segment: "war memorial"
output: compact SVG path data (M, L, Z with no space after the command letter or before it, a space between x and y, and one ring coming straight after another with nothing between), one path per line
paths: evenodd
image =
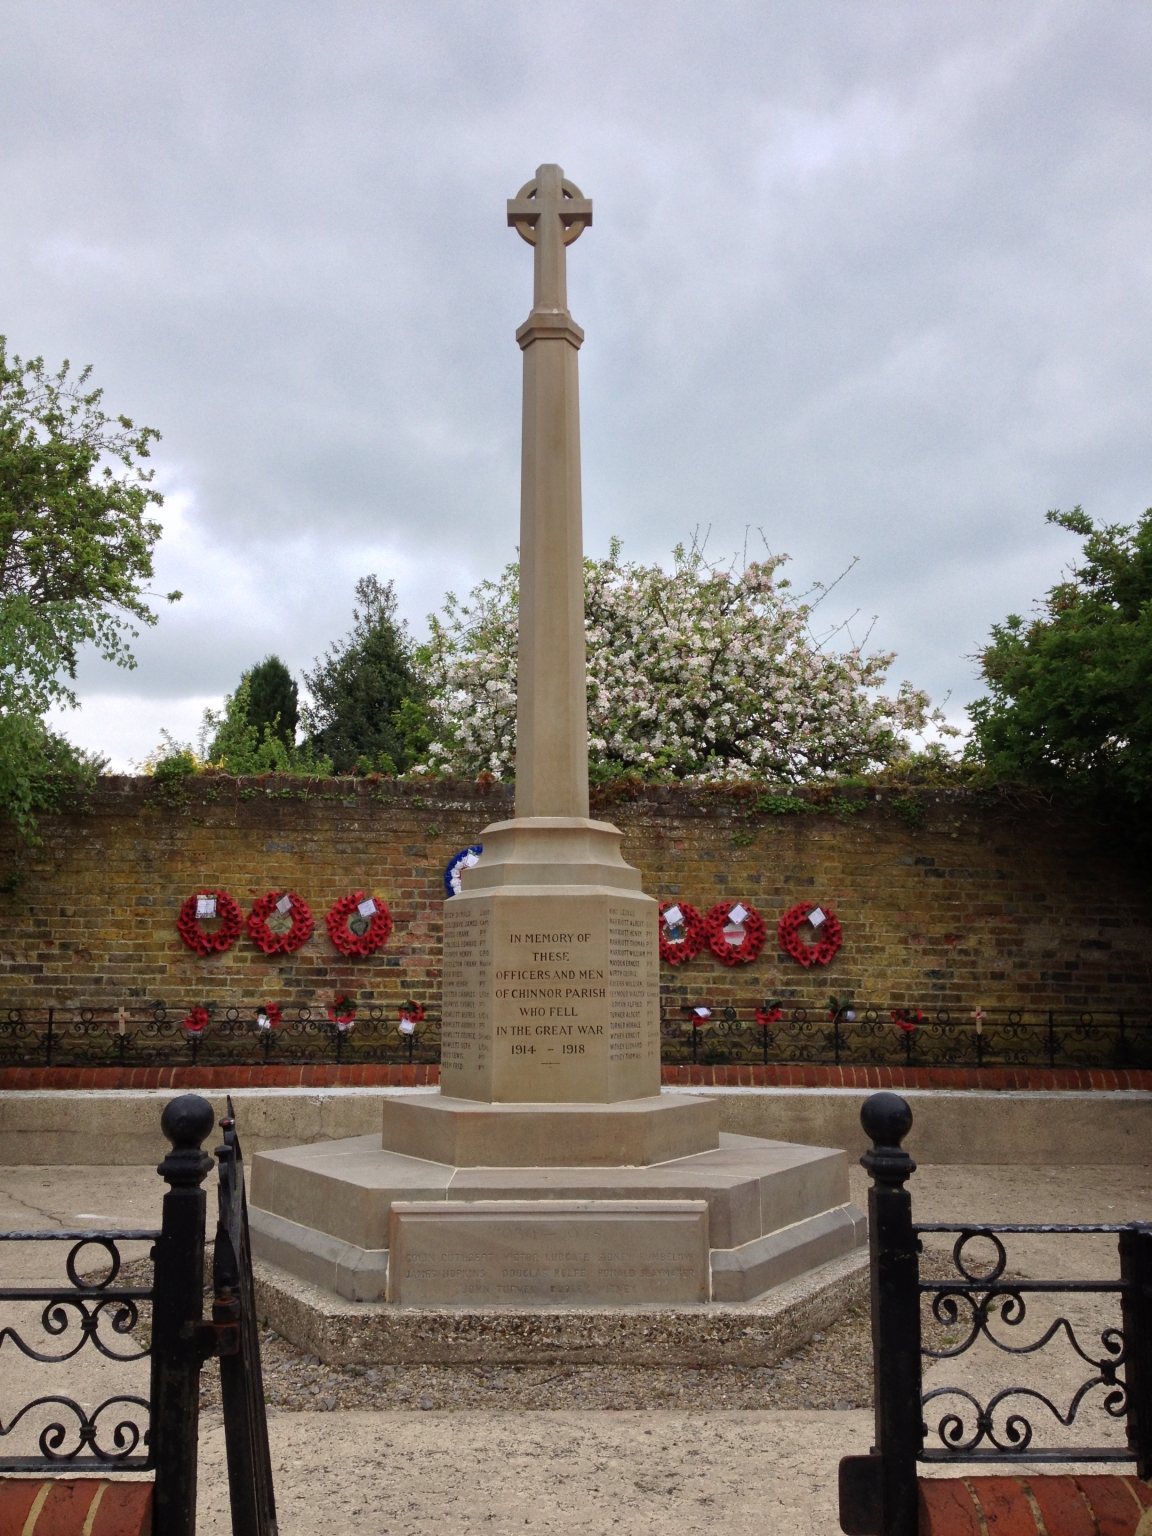
M556 165L543 165L508 205L508 222L534 250L534 307L515 335L523 353L523 425L515 816L484 828L482 855L444 905L442 1064L439 1090L384 1097L381 1132L261 1153L254 1159L251 1193L255 1256L332 1295L405 1308L659 1307L743 1303L863 1248L866 1223L850 1201L845 1152L720 1132L718 1105L707 1096L661 1091L657 903L621 854L619 829L589 816L577 355L584 336L567 307L566 250L592 223L592 204Z

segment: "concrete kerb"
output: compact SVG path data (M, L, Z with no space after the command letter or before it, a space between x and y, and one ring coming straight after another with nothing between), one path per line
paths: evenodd
M919 1162L938 1164L1018 1164L1060 1166L1152 1165L1152 1092L1130 1091L1033 1091L903 1090L914 1111L915 1125L906 1145ZM163 1105L180 1090L16 1090L0 1093L0 1166L46 1166L155 1165L167 1150L158 1126ZM425 1088L246 1088L232 1091L246 1153L368 1134L380 1128L382 1099L430 1092ZM866 1150L858 1114L867 1090L845 1088L664 1088L665 1094L689 1094L718 1100L722 1131L784 1141L844 1148L854 1157ZM221 1117L226 1109L226 1093L207 1089L205 1095Z
M349 1302L259 1260L254 1265L259 1321L328 1364L447 1364L673 1366L770 1365L788 1355L852 1306L866 1305L868 1293L868 1253L859 1249L780 1286L756 1302L742 1305L711 1303L679 1307L493 1308L404 1308L381 1302Z

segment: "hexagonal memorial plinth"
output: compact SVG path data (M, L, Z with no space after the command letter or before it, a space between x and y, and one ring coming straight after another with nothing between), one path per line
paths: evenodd
M640 890L640 876L619 854L620 831L604 823L574 818L523 818L485 828L482 859L462 876L462 894L445 901L441 1089L450 1098L523 1103L609 1103L659 1094L660 1067L657 903Z
M384 1098L381 1144L384 1151L461 1168L647 1167L713 1149L719 1145L719 1115L717 1101L686 1095L664 1095L601 1103L491 1103L431 1093Z

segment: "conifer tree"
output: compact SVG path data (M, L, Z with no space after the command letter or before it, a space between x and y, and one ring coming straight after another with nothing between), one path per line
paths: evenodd
M289 748L294 747L299 716L298 703L298 688L288 669L278 656L270 655L248 674L249 688L248 723L256 729L259 739L263 741L266 726Z
M338 772L359 771L402 772L417 758L427 739L423 732L425 690L413 665L412 648L405 623L396 618L396 599L392 581L382 582L374 574L357 581L353 629L304 675L313 702L303 711L313 750L331 759Z

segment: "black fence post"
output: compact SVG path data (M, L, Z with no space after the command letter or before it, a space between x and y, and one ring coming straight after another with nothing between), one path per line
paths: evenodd
M1137 1476L1145 1480L1152 1478L1152 1224L1132 1223L1119 1234L1120 1277L1131 1287L1122 1293L1122 1315L1126 1357L1125 1376L1128 1447L1137 1460Z
M54 1040L54 1009L48 1008L47 1029L45 1040L46 1053L45 1066L52 1067Z
M912 1222L910 1195L903 1186L917 1165L899 1145L913 1125L908 1103L892 1092L872 1094L861 1109L861 1125L874 1144L859 1161L874 1180L869 1192L871 1319L874 1365L875 1443L871 1456L845 1458L840 1464L840 1522L843 1530L853 1536L918 1536L917 1458L923 1443L918 1237Z
M186 1094L171 1101L162 1113L161 1128L173 1147L157 1170L171 1187L164 1196L161 1235L153 1251L154 1277L152 1374L152 1452L155 1459L154 1530L166 1536L195 1536L199 1389L202 1349L198 1331L203 1309L206 1196L201 1184L213 1165L201 1146L214 1124L212 1105L198 1095Z

